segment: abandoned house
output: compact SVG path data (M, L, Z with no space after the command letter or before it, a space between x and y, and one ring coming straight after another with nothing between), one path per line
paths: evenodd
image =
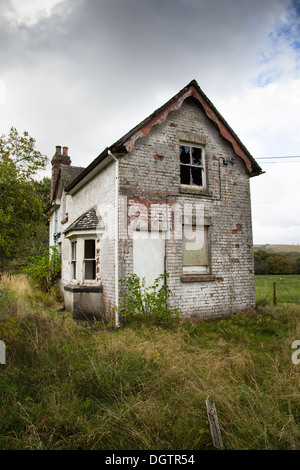
M122 299L121 279L125 279L135 273L149 285L161 274L169 273L165 280L172 292L171 302L187 317L212 317L240 312L255 307L254 276L250 192L250 178L261 174L262 170L234 132L200 88L194 79L170 100L103 152L85 168L72 166L67 147L57 146L52 162L51 200L47 211L50 221L50 246L58 245L62 259L60 287L64 294L65 306L77 316L84 314L99 318L114 318L118 325L120 315L115 311Z

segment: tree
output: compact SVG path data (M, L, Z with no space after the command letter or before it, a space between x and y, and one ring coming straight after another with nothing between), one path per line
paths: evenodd
M267 261L271 254L263 250L258 250L254 252L254 253L255 274L269 274L270 270L270 267Z
M273 274L291 274L292 272L292 267L288 259L285 257L281 255L271 255L267 260L268 265L269 263L270 269L270 273Z
M10 260L17 256L22 250L24 246L24 242L41 222L42 206L42 199L37 190L33 177L41 170L45 169L48 160L46 156L35 150L35 141L26 131L20 136L16 129L12 127L8 135L4 135L0 137L0 267L3 267Z
M293 265L293 272L296 274L300 274L300 257L297 257L294 262Z

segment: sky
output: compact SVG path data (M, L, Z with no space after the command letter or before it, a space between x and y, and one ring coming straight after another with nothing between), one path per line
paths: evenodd
M255 244L300 244L300 158L277 158L300 155L300 0L0 0L0 135L7 134L13 125L20 133L26 130L36 141L36 148L51 159L55 152L55 145L68 146L73 165L86 166L98 155L194 79L226 120L266 173L251 179L253 238ZM46 175L51 176L50 163Z

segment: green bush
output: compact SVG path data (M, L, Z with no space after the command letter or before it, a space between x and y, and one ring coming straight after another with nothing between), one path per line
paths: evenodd
M27 265L24 269L23 272L28 275L31 280L34 284L45 292L49 292L55 285L60 274L61 270L61 257L56 246L51 246L51 252L45 249L41 251L40 255L34 257L30 257Z
M158 324L163 323L168 323L169 321L179 317L180 313L178 310L168 305L168 301L172 294L171 290L167 287L165 280L168 276L167 273L158 277L151 286L146 287L145 282L145 277L141 280L135 273L127 280L121 279L120 282L125 285L126 292L120 307L118 310L122 318L132 321L133 320L140 320Z

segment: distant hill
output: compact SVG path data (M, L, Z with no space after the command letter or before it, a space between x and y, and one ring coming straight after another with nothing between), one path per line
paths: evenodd
M263 250L272 253L300 253L300 245L270 244L267 244L263 245L254 245L254 250Z

